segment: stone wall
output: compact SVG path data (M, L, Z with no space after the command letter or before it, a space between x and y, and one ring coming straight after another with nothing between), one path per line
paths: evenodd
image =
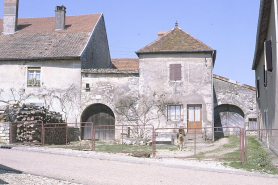
M116 104L120 97L128 97L129 95L138 94L139 78L138 70L134 70L130 71L126 70L110 69L91 69L87 70L82 70L82 78L81 101L81 114L88 106L99 103L108 106L113 112L115 116L115 124L120 124L120 117L117 113L116 108ZM90 89L86 89L86 85L88 85ZM85 121L80 118L80 122Z
M248 85L242 84L238 82L222 77L218 75L214 75L213 81L214 85L214 106L215 110L221 106L225 109L229 109L230 110L230 114L236 114L232 117L236 120L232 120L234 121L233 126L238 126L247 128L249 118L257 118L256 109L256 88ZM241 125L235 124L241 122L239 119L242 119L239 115L243 115L243 122L244 125ZM217 111L219 112L215 111L215 114L217 114L222 111L221 110Z
M9 123L1 122L0 122L0 144L3 143L8 144L9 142L10 125Z

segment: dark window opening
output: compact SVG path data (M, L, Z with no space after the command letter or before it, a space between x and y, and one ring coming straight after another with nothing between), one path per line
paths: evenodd
M257 84L257 88L256 95L257 93L257 98L260 98L260 91L259 84L259 80L257 80L256 86Z
M86 84L86 92L89 92L90 90L90 85L88 84Z
M264 87L267 87L267 71L265 69L265 65L263 65L263 69L264 83Z
M180 81L181 79L181 64L170 64L170 81Z
M272 44L271 40L269 40L265 42L265 46L266 60L266 67L267 71L272 72L273 67L272 64Z

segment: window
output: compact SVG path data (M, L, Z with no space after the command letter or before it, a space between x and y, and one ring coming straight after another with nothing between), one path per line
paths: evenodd
M256 85L257 86L256 90L257 88L256 95L257 93L257 98L260 98L260 90L259 85L259 81L258 79Z
M272 41L270 40L266 41L265 42L265 50L266 66L266 70L270 72L272 72L273 67L272 66Z
M40 80L41 68L39 67L28 67L27 80L27 85L28 87L35 86L40 87Z
M257 118L249 118L248 127L248 129L251 129L249 130L254 129L258 129L257 126Z
M264 87L267 87L267 73L265 65L263 65L263 69L264 83Z
M86 92L90 92L90 84L87 83L86 86Z
M180 81L181 79L181 64L170 64L170 76L169 74L170 78L170 81Z
M183 119L183 105L168 105L167 107L168 117L168 121L182 121Z

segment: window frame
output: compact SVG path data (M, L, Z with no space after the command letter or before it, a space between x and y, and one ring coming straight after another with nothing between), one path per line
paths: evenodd
M27 87L41 87L41 67L27 67ZM38 80L37 75L39 75L39 79ZM32 75L32 78L29 77Z
M172 63L174 64L169 64L169 81L175 82L173 81L182 81L182 67L181 63Z
M184 113L183 109L183 105L181 104L177 105L171 104L172 105L167 105L167 121L183 121L183 111ZM174 107L175 111L174 119L172 119L171 110L172 110L171 107ZM177 107L179 107L179 114L177 114ZM179 120L178 118L179 116Z

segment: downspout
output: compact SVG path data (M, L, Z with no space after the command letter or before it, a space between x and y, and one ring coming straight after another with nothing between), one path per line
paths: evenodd
M215 58L216 54L216 51L215 50L211 52L212 59L211 74L212 88L211 86L212 98L212 107L211 105L212 109L212 124L211 122L212 126L212 138L213 142L215 141L214 134L214 96L213 92L214 93L213 89L214 85L213 76L213 70L215 62L216 56Z

